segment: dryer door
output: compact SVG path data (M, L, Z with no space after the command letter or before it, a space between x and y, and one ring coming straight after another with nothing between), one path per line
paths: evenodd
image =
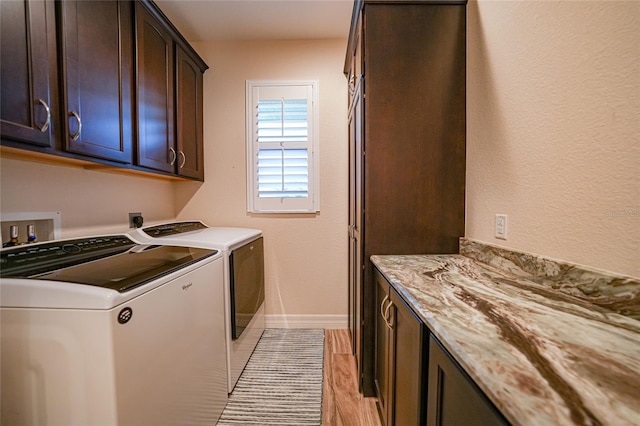
M230 276L231 312L232 336L233 340L238 339L264 301L264 257L263 238L261 237L233 251L229 256Z

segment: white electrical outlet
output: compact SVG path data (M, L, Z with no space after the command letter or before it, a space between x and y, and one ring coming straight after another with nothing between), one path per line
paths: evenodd
M129 215L129 228L137 228L141 227L143 223L142 214L141 212L135 212L131 213L131 212L127 215Z
M495 238L500 239L507 240L507 214L495 214Z

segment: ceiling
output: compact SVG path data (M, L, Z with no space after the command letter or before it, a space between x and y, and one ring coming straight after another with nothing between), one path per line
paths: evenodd
M347 38L349 31L353 0L155 0L156 3L188 41L276 39L312 39Z

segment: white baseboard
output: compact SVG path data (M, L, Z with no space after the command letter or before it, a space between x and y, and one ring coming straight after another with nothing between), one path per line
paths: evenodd
M346 329L348 324L348 319L347 315L304 315L282 314L265 314L265 328L311 328L334 329Z

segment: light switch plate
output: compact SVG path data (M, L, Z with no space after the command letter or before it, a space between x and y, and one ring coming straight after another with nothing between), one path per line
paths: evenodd
M495 238L500 239L507 240L507 214L495 214Z

